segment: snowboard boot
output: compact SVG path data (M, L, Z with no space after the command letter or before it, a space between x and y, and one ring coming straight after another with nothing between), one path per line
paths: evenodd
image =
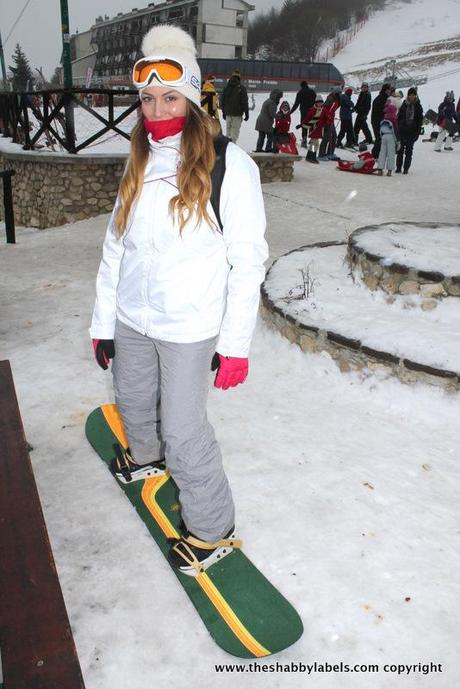
M113 448L115 452L115 457L112 461L110 467L112 474L122 483L128 483L165 474L166 469L164 460L160 460L141 465L134 461L130 452L129 448L122 450L119 444L114 444Z
M389 170L387 172L387 177L391 177L392 176L392 172L393 171Z
M213 543L208 543L196 537L190 532L185 530L180 539L173 539L171 543L171 547L168 554L168 561L172 567L189 576L196 576L202 573L213 564L221 560L233 551L234 548L241 548L242 542L234 538L234 525L223 538Z

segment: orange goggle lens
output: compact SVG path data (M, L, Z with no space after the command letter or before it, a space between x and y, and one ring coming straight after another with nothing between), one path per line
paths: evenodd
M140 62L135 65L134 70L134 81L139 84L148 83L151 76L155 73L162 81L173 82L179 81L182 79L184 71L181 65L175 61L167 60L160 60L162 61L148 62Z

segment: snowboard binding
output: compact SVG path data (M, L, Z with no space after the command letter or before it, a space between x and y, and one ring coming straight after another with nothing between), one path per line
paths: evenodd
M221 560L228 555L236 548L241 548L242 542L234 537L234 526L222 539L212 543L206 542L196 537L186 530L179 540L173 540L168 556L171 566L185 574L191 576L196 576L202 573L216 562Z
M137 481L165 474L166 470L165 463L161 460L142 465L137 464L133 459L128 447L124 452L121 448L119 444L114 444L113 447L115 453L115 457L112 461L110 467L113 474L120 482L125 484L133 481Z

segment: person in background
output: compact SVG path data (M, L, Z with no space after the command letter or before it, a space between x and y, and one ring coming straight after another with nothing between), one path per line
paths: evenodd
M192 37L177 26L155 25L141 42L144 56L133 65L133 82L139 93L141 114L131 136L129 157L106 234L96 284L96 299L90 331L96 360L100 368L107 369L111 359L115 397L130 446L111 462L117 480L139 481L153 470L160 476L167 469L177 485L182 521L177 538L171 540L168 558L172 568L192 577L241 545L233 539L235 516L231 489L223 467L221 451L206 412L211 363L214 359L218 367L214 385L224 390L244 383L248 373L248 353L257 315L261 283L265 276L264 262L268 255L264 234L266 222L258 167L242 149L230 142L226 151L226 169L221 188L221 215L224 231L219 231L210 201L215 151L216 122L201 108L201 77Z
M340 105L341 87L334 87L325 100L317 126L322 130L322 140L320 145L318 159L319 161L336 160L338 159L335 153L335 148L337 137L335 125L335 114Z
M299 106L300 112L300 121L302 122L307 112L314 104L316 96L316 92L308 86L307 81L303 80L300 84L300 89L297 93L294 103L291 109L291 116ZM302 128L302 135L301 146L305 148L307 145L307 138L306 133Z
M226 123L226 134L235 144L238 140L243 117L246 122L249 118L248 96L246 88L241 83L241 76L239 71L235 70L228 81L222 93L221 100L221 106L222 116Z
M423 110L418 98L417 89L414 87L408 88L407 97L403 102L398 112L399 147L396 159L396 173L408 174L412 161L414 144L420 136L423 124Z
M359 134L361 130L365 137L365 144L373 144L372 136L367 123L367 118L371 108L371 96L367 82L362 82L361 89L355 107L356 117L354 125L354 138L357 144L358 142Z
M258 137L255 152L264 152L269 153L273 151L274 122L277 108L283 94L279 89L272 90L268 99L264 101L260 112L256 122L255 128L258 132ZM264 145L265 139L267 139L266 144L264 150Z
M377 164L378 174L382 175L385 168L387 169L387 176L391 176L395 166L395 160L398 138L397 118L398 112L397 107L388 99L384 109L384 116L380 128L381 145Z
M354 111L354 104L351 98L353 92L353 88L347 88L341 96L340 103L340 118L341 124L339 134L337 140L337 148L343 148L342 141L345 136L346 138L345 146L354 147L355 141L352 120L352 114Z
M378 158L380 150L380 125L384 117L384 108L391 91L391 85L388 83L384 83L381 90L372 103L371 118L371 122L374 135L374 145L371 153L376 160Z
M288 101L283 101L281 104L279 109L275 116L275 123L273 139L273 153L279 153L279 145L288 143L289 139L289 133L291 122L290 107Z
M218 97L215 85L215 78L213 75L209 75L202 85L201 92L201 106L210 116L218 121L219 120L218 111Z
M315 101L314 105L309 109L302 121L301 125L297 125L297 127L308 128L308 133L310 138L308 146L308 150L306 156L306 161L312 163L318 163L317 155L319 151L320 143L322 136L322 128L319 123L324 103L322 96L318 96Z
M389 99L399 110L403 102L404 98L403 92L401 90L397 90L395 87L391 87Z
M438 118L437 123L439 128L439 132L435 143L434 150L437 152L441 152L443 142L445 151L453 151L453 136L456 132L457 114L455 108L455 99L453 91L447 91L443 102L439 105L438 112Z

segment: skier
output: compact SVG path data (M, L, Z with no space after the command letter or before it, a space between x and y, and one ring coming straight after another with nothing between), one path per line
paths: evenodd
M378 161L377 163L378 173L381 177L385 168L387 169L387 176L391 176L395 166L395 157L398 140L398 136L397 119L398 111L396 106L388 100L384 109L384 116L381 124L379 133L381 139L381 143Z
M372 144L373 142L372 136L367 123L367 119L371 106L371 95L369 91L369 87L367 82L363 82L361 86L361 90L355 107L356 117L354 125L354 138L357 144L358 142L359 134L362 129L365 139L365 144Z
M403 102L398 113L398 127L400 139L400 146L397 153L396 164L396 173L408 174L411 165L414 145L421 133L423 122L423 110L418 98L417 89L414 87L408 88L407 97Z
M439 105L438 112L438 118L437 123L440 129L436 141L434 148L435 152L441 152L443 142L445 141L444 148L445 151L453 151L453 136L456 131L457 114L455 108L455 97L453 91L447 91L443 102Z
M278 88L271 91L269 98L264 101L260 112L256 121L255 129L258 131L258 137L255 152L264 152L268 153L273 152L274 120L277 111L277 107L283 94ZM264 150L265 137L267 140L266 145Z
M215 351L218 368L214 385L225 390L244 382L248 372L248 351L258 309L260 284L265 273L263 264L268 254L264 237L265 217L258 167L242 149L229 142L226 152L226 170L221 189L220 203L223 232L219 232L210 201L211 173L216 157L213 136L216 124L200 107L200 71L192 38L177 26L157 25L146 34L141 45L144 56L133 65L133 81L140 94L141 116L132 133L130 154L106 235L97 280L97 294L90 332L98 364L106 370L111 358L116 402L122 416L130 450L113 468L117 477L128 471L133 481L147 465L161 471L163 455L169 471L178 487L183 527L179 540L173 542L168 556L172 566L192 575L201 564L206 567L230 551L228 544L234 529L234 509L231 491L223 468L220 449L206 415L209 370Z
M300 121L303 120L308 110L313 106L316 97L316 93L313 89L309 87L307 81L304 80L300 82L300 89L297 93L294 103L291 109L291 115L299 106L300 110ZM304 131L302 129L302 135L301 146L305 148L307 145L307 139L304 135Z
M352 121L352 114L354 111L354 104L351 98L353 92L353 88L347 88L340 98L340 117L341 125L337 141L337 148L344 148L342 141L346 135L346 146L350 147L354 147L355 143Z
M318 123L318 128L321 127L322 135L322 140L320 145L318 159L319 161L338 160L338 157L334 154L337 136L334 120L336 111L340 105L340 87L335 87L328 95L324 104Z
M218 98L215 86L215 78L213 75L209 75L203 83L201 91L201 106L213 119L219 120L218 111Z
M249 113L248 96L246 88L241 83L241 76L239 71L235 70L224 88L221 99L222 118L226 121L226 135L235 143L238 141L243 115L246 122L249 118Z
M306 156L306 161L312 163L318 163L317 155L320 145L320 141L322 137L322 128L319 124L320 119L324 103L322 97L318 96L315 101L315 104L308 110L301 124L296 127L302 127L302 129L308 129L308 132L310 139Z
M381 90L372 103L371 118L371 122L374 133L374 145L372 151L373 157L377 159L380 151L380 124L383 119L384 113L384 108L391 91L391 85L388 83L384 83Z

